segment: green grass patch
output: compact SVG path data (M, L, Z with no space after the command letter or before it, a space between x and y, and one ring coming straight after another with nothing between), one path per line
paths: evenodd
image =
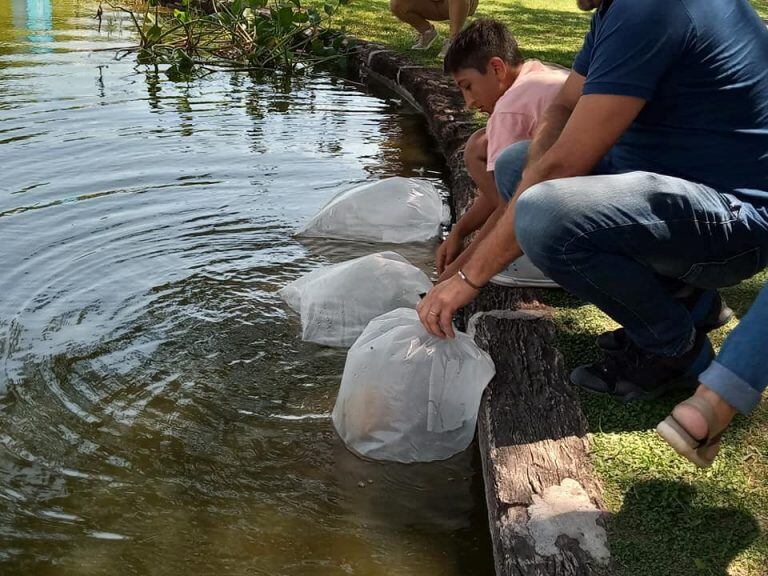
M764 576L768 574L768 405L764 404L748 418L737 418L725 439L723 450L712 468L703 472L680 458L656 436L654 427L684 395L651 402L642 402L625 405L612 399L581 392L581 401L590 424L593 462L605 488L606 505L614 514L609 523L611 546L622 576L706 576L713 575ZM569 369L599 356L595 340L598 334L617 326L596 308L565 294L555 294L548 300L555 307L559 346ZM742 316L768 278L767 272L735 287L723 290L723 295L738 317ZM729 325L713 333L712 340L718 347L737 322L735 318Z
M748 418L738 418L727 434L722 452L713 468L702 472L675 455L655 434L654 427L682 397L625 405L613 400L583 393L581 399L592 430L592 459L605 488L606 504L613 514L609 524L612 551L621 576L768 576L768 405L764 405ZM526 56L570 66L589 24L589 16L576 10L575 0L481 0L476 16L498 18L509 24ZM384 43L426 65L440 66L436 57L440 42L426 53L410 52L414 32L391 15L386 0L354 0L335 19L357 37ZM597 309L565 294L553 293L547 300L555 307L559 344L569 368L597 358L596 335L616 326ZM766 273L722 292L738 317L743 315L768 277ZM737 320L711 336L718 347ZM752 1L763 18L768 17L768 0ZM448 34L447 24L437 24L444 38Z

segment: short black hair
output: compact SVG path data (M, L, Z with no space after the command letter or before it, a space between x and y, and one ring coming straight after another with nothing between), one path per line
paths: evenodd
M444 71L450 74L455 73L462 69L473 68L483 74L487 72L487 66L492 57L498 57L509 65L518 65L523 63L523 58L520 52L517 41L502 22L491 19L477 19L458 34L453 40L444 59Z

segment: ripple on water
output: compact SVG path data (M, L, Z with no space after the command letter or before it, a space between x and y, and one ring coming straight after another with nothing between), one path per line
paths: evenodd
M4 574L115 574L129 568L137 573L200 574L491 574L482 499L471 451L444 463L410 466L365 462L347 452L336 437L329 419L344 363L344 350L320 348L300 341L298 321L277 298L277 288L316 266L394 247L314 240L301 243L292 236L295 228L342 188L384 176L425 174L437 179L442 169L420 120L390 100L361 92L356 86L328 76L254 79L244 74L218 74L187 83L171 83L158 73L91 48L133 42L119 34L119 19L99 35L92 17L96 4L57 0L47 31L22 30L27 20L0 16L0 76L0 148L4 173L0 189L0 242L4 274L0 280L0 387L9 389L0 399L0 571ZM432 246L397 246L397 250L425 269L431 266ZM38 5L13 1L14 10ZM32 46L27 36L48 37Z

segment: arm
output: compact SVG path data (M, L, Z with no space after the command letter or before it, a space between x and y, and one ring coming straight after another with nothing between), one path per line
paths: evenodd
M542 157L554 144L560 136L582 95L585 78L579 74L572 71L560 91L547 109L537 129L529 151L528 164L536 164Z
M439 278L438 283L446 280L457 273L470 259L483 239L488 236L504 213L506 208L506 203L500 203L490 214L485 220L476 236L465 250L455 259L451 261L441 269L438 267Z
M516 201L528 188L546 180L587 175L633 122L645 104L644 99L628 96L588 95L579 97L559 136L548 146L546 140L558 126L553 122L549 129L540 130L534 141L535 151L544 150L539 159L529 163L517 190L498 223L480 244L463 270L474 284L483 285L496 273L522 253L516 239L514 228ZM432 289L417 307L422 322L430 333L442 337L454 335L451 323L453 314L477 295L477 290L472 288L457 275Z
M482 285L511 261L522 255L514 230L516 200L528 189L541 182L563 178L588 175L596 165L631 124L642 109L646 101L636 97L604 95L589 95L581 97L560 136L536 163L529 163L523 174L522 181L499 223L483 243L464 270L474 283Z
M484 194L477 194L471 206L467 211L452 228L448 236L440 245L436 253L436 270L441 277L445 276L447 268L453 268L455 263L458 259L467 260L461 257L475 244L474 240L468 249L462 252L464 239L476 230L480 229L482 233L487 227L487 222L493 215L498 208L498 203L492 203Z
M464 238L476 230L481 229L486 221L499 207L499 203L492 203L484 194L477 194L471 206L453 227L452 234L455 229L457 234Z

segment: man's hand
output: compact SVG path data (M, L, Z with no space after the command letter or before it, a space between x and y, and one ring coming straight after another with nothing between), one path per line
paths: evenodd
M463 237L454 230L448 236L439 246L436 253L436 268L439 275L444 273L446 267L452 263L459 255L462 251L463 247Z
M416 309L422 324L429 333L440 338L454 338L455 334L452 324L453 315L461 308L473 300L477 295L479 291L471 287L457 275L431 289L418 305Z

